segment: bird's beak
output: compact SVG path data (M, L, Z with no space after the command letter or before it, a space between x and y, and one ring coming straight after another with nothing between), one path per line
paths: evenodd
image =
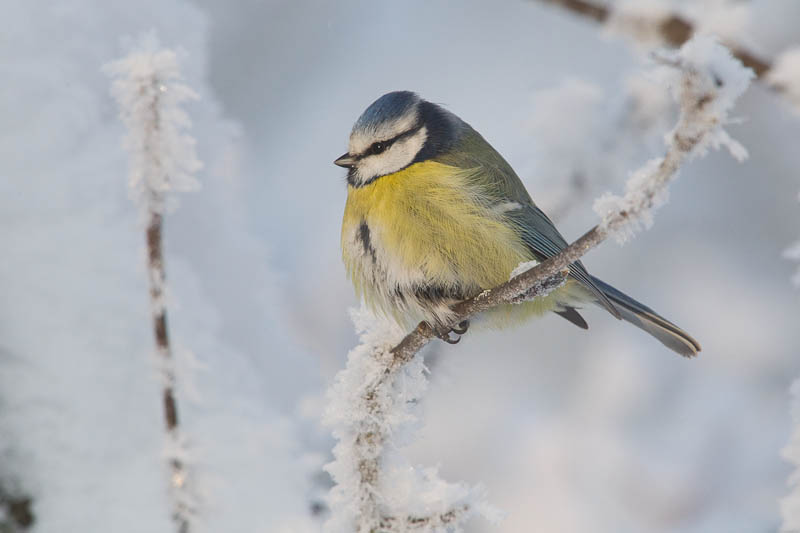
M333 162L335 165L346 168L351 168L355 162L355 158L350 155L349 153L345 153Z

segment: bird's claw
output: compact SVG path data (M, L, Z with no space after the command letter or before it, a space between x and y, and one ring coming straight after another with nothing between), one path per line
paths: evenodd
M448 333L439 337L440 339L449 344L454 345L459 343L461 339L460 335L459 337L451 338L448 331Z
M451 329L452 332L458 335L464 335L468 330L470 325L469 320L464 320L458 324Z
M469 320L464 320L455 326L448 329L441 327L434 328L435 333L438 338L451 345L458 344L461 339L461 335L465 334L469 327ZM457 335L455 338L451 337L451 333Z

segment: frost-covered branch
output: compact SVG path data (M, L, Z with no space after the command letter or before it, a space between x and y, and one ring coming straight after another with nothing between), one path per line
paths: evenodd
M330 393L327 420L339 442L334 450L335 460L327 467L337 484L331 495L333 516L329 525L331 531L429 531L458 530L464 519L478 511L491 517L495 516L476 494L460 485L449 485L437 478L434 471L417 471L395 458L398 430L416 419L408 410L417 404L425 388L424 367L418 352L436 336L432 327L424 321L405 337L395 324L370 319L363 311L354 317L362 343L349 353L347 368L340 372ZM753 74L712 38L705 37L691 40L677 52L661 57L671 72L670 82L681 112L677 126L668 136L666 156L648 163L631 177L624 198L606 196L597 203L603 220L557 255L513 277L506 283L453 306L454 318L451 326L498 305L544 296L565 281L568 266L610 236L627 237L637 228L648 226L652 221L652 211L665 201L667 187L683 163L694 156L704 154L709 147L727 146L736 157L744 157L744 149L729 137L722 128L735 101L747 87Z
M547 210L552 219L558 221L594 196L596 192L616 183L615 177L624 174L642 147L650 151L660 139L665 119L671 120L671 99L651 77L638 74L629 77L623 85L610 91L585 80L565 79L557 86L537 92L531 123L535 131L549 133L536 137L537 158L533 172L539 185L538 200ZM616 0L609 2L586 0L541 0L560 6L567 13L601 22L605 31L624 36L633 41L639 49L646 51L664 45L679 46L696 32L720 30L731 43L747 35L744 24L762 9L743 3L696 2L679 7L669 0ZM800 113L800 47L793 47L776 56L771 65L754 57L744 49L734 49L734 53L756 72L763 83L775 89ZM687 15L676 15L676 8Z
M663 132L673 124L677 109L666 86L647 71L640 71L625 77L621 87L608 91L592 82L568 77L555 86L535 92L534 103L529 123L535 141L532 173L536 184L538 202L555 222L563 220L573 210L585 204L599 192L612 187L644 153L649 153L663 144Z
M557 5L578 16L590 19L609 27L614 31L624 33L638 40L655 41L676 47L682 46L697 31L694 23L680 15L652 8L652 4L646 3L627 2L622 10L610 5L597 3L589 0L537 0L543 3ZM727 43L730 47L733 55L754 72L757 78L784 95L796 108L800 109L800 52L795 48L787 51L771 62L734 43Z
M483 292L471 299L455 304L453 325L498 305L510 302L525 292L533 289L535 297L537 283L545 285L562 274L564 269L612 234L623 243L635 230L652 225L652 211L665 203L669 184L676 176L681 165L687 160L706 153L709 147L726 146L738 161L746 157L744 148L729 136L723 128L728 114L736 100L748 86L753 74L711 37L697 37L686 43L678 52L660 55L661 59L671 70L673 94L680 107L681 113L676 127L667 137L667 150L664 157L652 160L631 175L623 198L605 194L595 204L595 209L602 217L601 222L558 254L500 286ZM413 355L435 336L433 329L424 321L392 350L399 365L411 359Z
M612 6L600 4L586 0L537 0L544 3L557 5L577 15L594 20L599 23L604 24L610 21L617 27L622 23L627 23L636 33L652 35L664 43L676 47L680 47L690 39L695 31L692 23L679 15L672 13L659 13L657 17L649 18L639 17L623 12L615 12ZM744 66L753 70L759 78L763 77L770 68L770 64L746 50L735 46L731 46L731 52ZM627 21L619 20L626 17Z
M796 112L800 114L800 45L786 50L775 59L774 66L767 73L766 78L769 83L778 90L782 92L793 105Z
M139 48L120 60L108 64L105 69L112 78L112 94L119 104L121 118L128 130L124 143L131 159L129 182L130 190L146 221L146 236L149 291L157 358L162 384L162 403L167 436L166 453L171 472L170 483L173 501L173 518L180 533L188 533L194 506L190 493L186 486L187 476L183 440L180 430L177 403L175 397L175 367L170 347L165 299L166 281L163 247L163 225L169 192L193 190L200 186L192 175L202 166L195 154L194 141L185 131L190 125L189 117L180 106L187 100L196 99L197 95L182 82L176 52L160 48L154 36L149 35L142 39Z
M329 404L325 414L325 423L331 427L338 443L334 449L335 460L326 467L336 483L330 494L331 518L325 526L329 532L356 531L360 533L457 530L471 515L481 514L490 519L496 519L496 513L485 503L482 489L447 483L440 479L435 469L416 470L399 455L397 448L410 433L417 419L414 411L427 386L426 371L421 357L406 365L398 365L391 347L403 338L404 331L392 321L377 317L366 309L353 312L353 318L361 343L348 354L347 367L337 375L335 383L328 394Z
M681 164L689 158L706 153L709 147L727 147L733 157L740 162L747 158L747 151L723 129L729 112L740 95L746 90L752 78L752 71L743 69L737 61L731 59L729 53L712 38L704 37L691 40L677 53L660 55L658 59L681 73L679 79L673 79L671 85L674 98L679 104L681 111L677 125L668 135L668 149L664 157L651 160L629 177L624 198L606 193L595 202L595 210L602 218L600 228L615 235L623 243L637 228L652 226L652 210L666 203L668 191L667 185L676 175Z

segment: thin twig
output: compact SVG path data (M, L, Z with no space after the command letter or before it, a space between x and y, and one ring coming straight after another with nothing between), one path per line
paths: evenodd
M145 231L150 303L157 360L161 382L161 400L167 439L167 460L170 477L170 490L173 501L172 515L178 533L188 533L195 505L187 483L188 470L184 453L175 388L176 377L175 362L171 349L165 301L166 275L163 246L164 215L168 192L193 189L198 185L192 175L201 165L195 155L193 139L184 133L190 122L180 105L184 100L197 98L195 93L182 83L177 56L173 51L160 48L154 35L147 34L137 48L125 57L105 66L106 71L113 77L112 92L120 107L120 116L128 129L125 144L131 156L130 187L133 198L140 207L146 224Z
M658 24L658 32L663 41L672 46L679 47L691 38L695 31L693 23L678 15L672 14ZM557 5L575 14L599 23L604 23L611 17L612 11L608 6L600 5L584 0L538 0L539 2ZM770 63L734 43L728 43L732 53L736 57L747 67L751 68L756 74L758 79L762 80L771 67Z
M624 198L605 195L596 202L595 209L601 216L601 222L556 255L515 276L505 283L452 306L451 328L466 319L495 307L545 296L565 283L571 265L610 236L625 238L635 230L649 225L653 210L664 203L668 185L675 177L682 164L695 155L704 153L709 146L727 146L734 157L742 157L745 150L722 129L732 105L749 84L752 73L744 68L715 40L706 37L693 39L678 52L661 58L677 70L672 81L681 110L677 125L669 136L665 156L648 162L629 178ZM328 412L339 443L334 450L335 460L328 466L338 486L334 488L335 502L344 510L337 526L348 523L360 533L408 531L412 529L435 530L460 526L477 509L467 501L448 503L445 510L426 516L414 516L390 504L381 491L392 485L391 475L383 471L386 449L391 443L392 432L408 417L398 412L398 405L405 405L410 398L393 396L393 387L406 368L413 368L415 355L438 334L428 322L422 322L390 349L401 333L396 329L375 327L362 329L361 344L349 354L347 368L338 375L331 397L336 403Z
M158 352L160 356L166 359L171 359L171 352L167 327L167 316L166 309L162 302L164 297L162 288L165 278L165 268L163 259L162 238L163 216L159 213L150 211L150 221L147 226L146 234L150 279L150 295L153 308L153 317L154 335ZM165 424L168 431L174 430L178 425L178 415L176 403L173 392L173 383L165 383L163 390L163 401Z
M167 315L163 291L166 276L163 255L163 216L158 211L150 210L146 233L150 288L150 294L153 317L154 334L158 356L163 359L164 380L162 384L162 398L164 413L164 421L168 436L175 441L179 440L179 423L177 403L174 394L174 379L172 356L167 326ZM186 478L185 467L180 459L173 457L169 459L171 486L182 487ZM179 533L189 533L189 523L183 502L177 501L173 516Z
M676 175L680 167L698 148L707 146L724 123L724 113L713 106L718 95L716 91L724 88L722 79L709 80L706 76L717 76L712 73L702 73L676 56L670 65L683 72L679 102L681 113L663 158L648 163L639 171L647 176L620 202L614 204L617 209L606 212L601 223L591 229L559 253L497 287L482 292L474 297L452 306L453 318L449 326L454 326L473 316L502 304L511 303L521 295L530 292L532 297L547 293L547 287L561 276L565 276L565 269L603 241L611 234L630 226L642 225L641 219L650 217L649 211L661 203L668 184ZM394 358L391 366L399 367L406 363L435 336L435 330L426 322L422 322L391 350ZM656 59L669 63L670 59L662 56ZM724 136L732 146L736 142Z
M455 318L450 325L455 325L479 313L509 302L522 294L533 290L529 297L536 297L544 293L550 285L564 282L566 268L608 237L606 232L595 226L557 255L550 258L499 286L482 292L470 299L457 303L452 307ZM436 336L432 327L426 322L422 322L396 346L392 350L394 357L393 366L401 366L411 360L415 354ZM537 284L541 286L541 290L535 291Z

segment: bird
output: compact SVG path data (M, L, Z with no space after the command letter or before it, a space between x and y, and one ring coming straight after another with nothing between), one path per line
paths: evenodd
M352 127L346 152L333 163L346 169L347 193L341 231L342 256L347 273L358 295L369 307L408 328L426 320L440 338L451 343L458 342L471 322L455 323L452 305L508 281L512 271L522 263L543 261L565 249L567 242L549 218L536 204L511 166L475 129L443 106L425 100L412 91L394 91L383 95L366 108ZM504 304L485 313L481 320L492 326L501 327L552 312L584 330L589 326L578 310L591 303L649 333L667 347L685 357L694 357L701 349L700 344L680 328L648 307L588 273L581 260L570 264L565 283L548 294L519 304Z

